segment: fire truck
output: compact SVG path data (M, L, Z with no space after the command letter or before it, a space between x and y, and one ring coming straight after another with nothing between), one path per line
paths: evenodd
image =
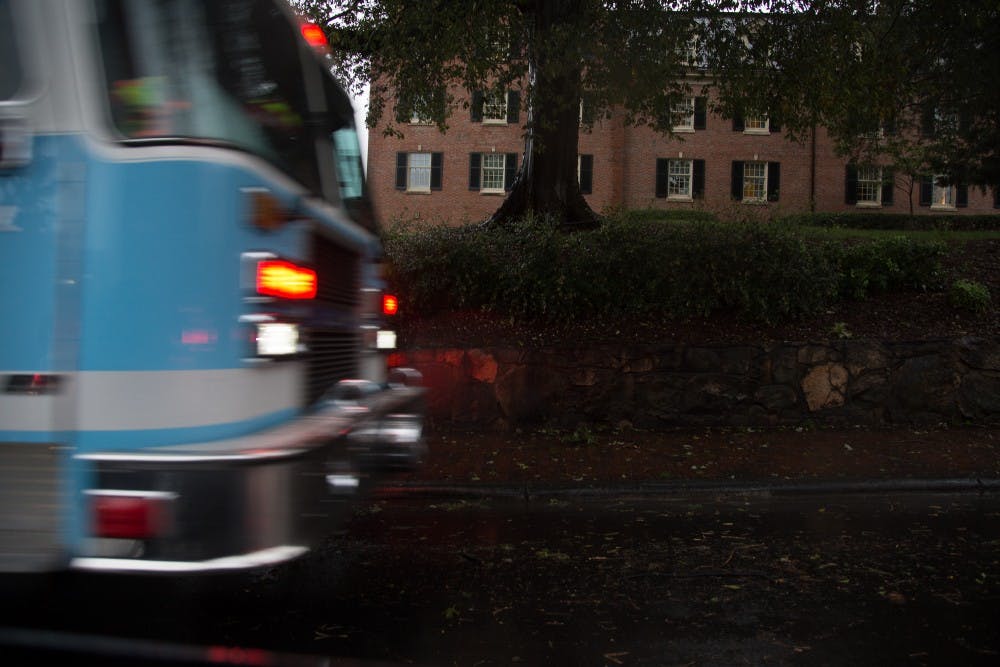
M72 569L114 572L209 572L271 565L305 554L385 475L418 465L423 455L424 392L419 372L386 366L396 338L390 322L398 303L385 289L380 235L368 200L351 101L330 72L330 56L318 27L302 22L283 0L0 0L0 429L0 572L46 572Z

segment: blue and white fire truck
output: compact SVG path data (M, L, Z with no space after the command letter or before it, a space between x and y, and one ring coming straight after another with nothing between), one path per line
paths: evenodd
M385 367L396 340L385 311L396 303L383 289L380 239L367 198L351 102L330 73L321 30L300 20L283 0L0 0L0 572L48 572L75 569L121 572L206 572L281 563L308 551L386 471L417 464L423 454L423 388L415 370Z

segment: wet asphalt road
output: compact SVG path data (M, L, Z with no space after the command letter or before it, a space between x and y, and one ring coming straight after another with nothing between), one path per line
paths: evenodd
M179 643L197 652L217 645L255 650L211 654L237 664L321 664L312 658L335 657L334 665L762 665L989 665L1000 663L1000 494L902 494L890 495L716 496L563 500L442 500L400 497L363 504L345 532L332 537L321 551L275 570L208 579L156 579L74 575L6 588L0 628L51 630Z

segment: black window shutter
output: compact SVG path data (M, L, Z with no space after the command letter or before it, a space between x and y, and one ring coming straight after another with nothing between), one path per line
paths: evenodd
M469 170L469 190L480 190L481 153L470 153Z
M520 96L519 91L515 91L508 91L507 104L507 123L519 123Z
M779 200L780 188L780 162L769 162L767 166L767 200L771 202L776 202Z
M955 206L959 208L964 208L968 206L968 186L964 184L959 184L955 186L956 192Z
M508 191L510 190L513 184L517 169L517 153L508 153L505 155L504 172L504 189Z
M694 120L694 130L702 130L706 129L707 119L707 98L703 97L695 97Z
M659 198L663 198L667 197L668 185L668 160L663 158L656 159L655 184L655 197Z
M733 123L732 128L734 132L741 132L745 130L745 122L744 118L742 114L737 114L733 119Z
M895 185L894 171L887 169L882 169L882 180L881 203L884 206L890 206L893 204Z
M993 191L994 196L993 201L993 208L1000 208L1000 186L994 186Z
M896 127L894 118L887 118L882 124L883 134L890 136L896 134Z
M845 168L845 203L849 205L855 205L857 202L857 189L858 185L857 174L857 169L854 165L848 164Z
M439 152L436 152L431 154L431 162L430 185L431 190L442 190L443 168L443 153Z
M769 131L777 133L781 131L781 124L780 119L775 116L769 116Z
M703 199L705 191L705 160L695 159L693 163L692 192L693 199Z
M733 161L732 164L731 189L731 195L734 200L741 201L743 197L744 162L740 161Z
M408 154L404 152L397 152L396 157L396 165L395 188L401 190L405 190L407 183L407 172Z
M472 92L472 97L470 111L470 118L471 122L482 122L484 101L484 96L483 91L477 90Z
M593 155L585 154L579 157L580 162L579 167L579 185L582 194L592 194L593 182Z
M933 195L933 179L922 179L920 183L919 206L930 206Z

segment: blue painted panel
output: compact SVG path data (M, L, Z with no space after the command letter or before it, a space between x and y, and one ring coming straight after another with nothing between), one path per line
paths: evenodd
M230 166L190 161L163 161L131 163L93 163L84 262L86 269L81 366L85 370L171 370L239 367L247 349L238 318L244 311L240 281L240 255L246 250L266 250L290 256L301 255L306 238L302 230L290 227L267 235L247 225L247 198L243 188L266 186L247 171Z
M33 148L33 160L24 167L0 173L0 311L4 324L0 331L0 369L12 371L53 370L52 348L55 325L58 226L60 203L60 168L64 163L82 160L74 142L66 137L35 137Z

